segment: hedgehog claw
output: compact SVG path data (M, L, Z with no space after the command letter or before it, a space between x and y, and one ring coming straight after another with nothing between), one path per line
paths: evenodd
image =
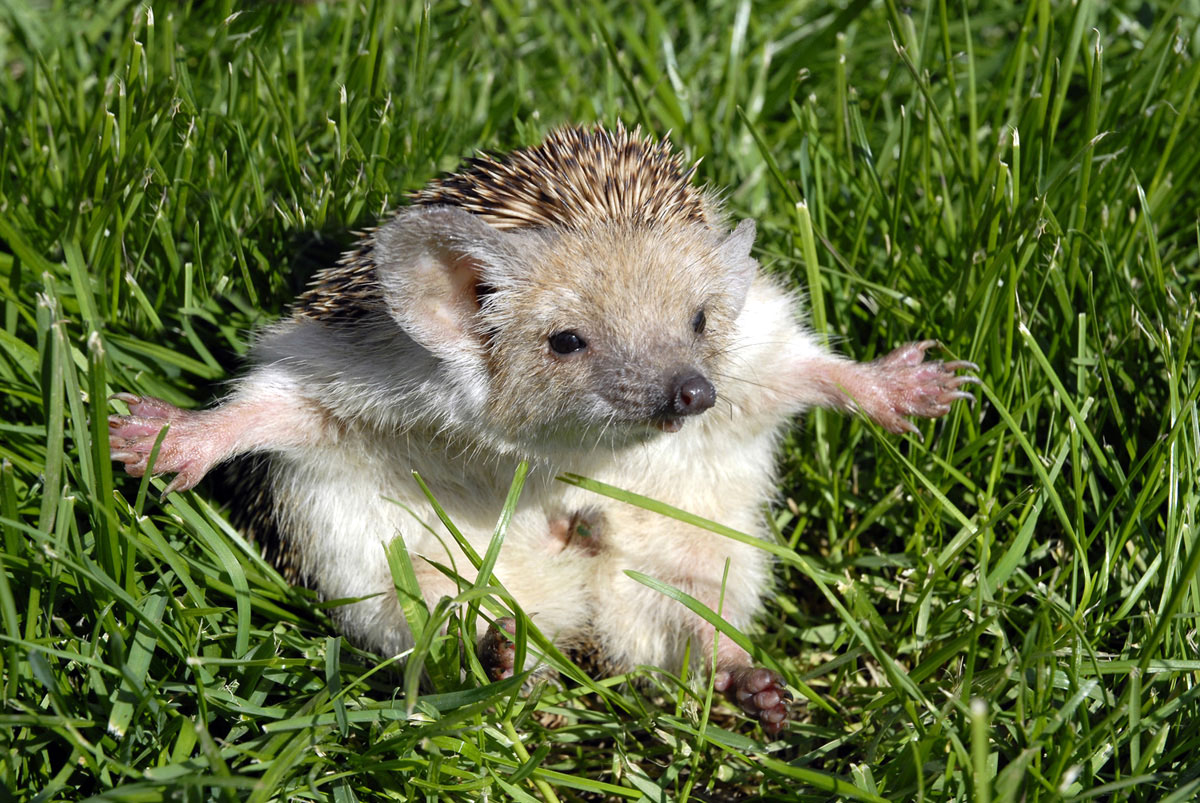
M938 343L931 339L904 345L865 367L864 383L855 397L864 411L885 428L895 433L920 433L907 417L937 418L947 414L955 401L974 400L974 395L959 389L966 384L981 382L979 378L970 374L955 374L961 370L978 370L978 365L966 360L924 362L925 351Z
M176 491L185 490L193 486L187 482L184 473L179 473L165 486L161 493L160 498L165 498Z
M212 427L205 423L207 413L186 411L160 399L126 393L116 393L110 398L127 404L129 415L112 414L107 417L111 458L124 464L125 472L132 476L141 476L148 472L150 456L161 437L161 444L153 470L153 474L176 473L163 491L163 495L194 487L219 458L219 439L212 436Z

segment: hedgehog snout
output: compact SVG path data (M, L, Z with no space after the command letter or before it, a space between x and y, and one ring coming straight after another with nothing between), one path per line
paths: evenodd
M668 383L665 400L659 407L652 419L653 425L664 432L677 432L682 428L685 417L697 415L712 407L715 403L717 395L716 389L704 375L692 368L678 374Z
M692 371L677 376L673 383L673 390L671 396L671 413L678 417L696 415L712 407L716 400L716 389L708 379L698 372Z

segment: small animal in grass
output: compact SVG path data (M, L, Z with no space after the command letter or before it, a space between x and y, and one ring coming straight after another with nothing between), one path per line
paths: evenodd
M468 160L459 172L431 183L334 266L317 274L288 317L260 333L247 370L220 405L190 412L152 398L118 394L129 413L109 418L112 455L134 477L144 474L156 436L169 424L153 471L174 474L165 492L189 489L218 464L243 455L235 517L287 574L328 598L365 598L332 613L339 627L356 643L390 656L413 643L394 590L383 545L401 535L429 605L460 588L436 563L471 579L475 572L412 477L416 470L477 552L485 549L519 460L532 467L495 566L495 574L541 631L565 651L586 650L612 671L648 664L678 671L688 653L699 670L711 663L714 628L684 606L626 575L628 569L650 575L693 596L740 629L750 625L771 588L771 562L766 552L680 522L609 500L554 479L568 471L630 490L746 532L766 536L763 505L773 497L776 449L793 416L813 406L860 412L891 432L916 431L908 417L942 417L965 393L970 363L925 360L933 341L910 343L871 363L857 363L829 351L801 323L796 296L762 273L751 254L756 224L746 219L731 227L716 194L693 183L693 172L668 145L619 126L562 128L535 147ZM778 673L755 665L745 650L723 637L717 648L714 684L772 735L785 727L790 697ZM503 622L477 635L494 677L513 671Z

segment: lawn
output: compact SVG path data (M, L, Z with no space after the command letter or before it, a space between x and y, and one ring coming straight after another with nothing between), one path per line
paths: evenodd
M1200 796L1200 334L1200 4L1134 2L922 3L868 2L435 2L89 3L0 1L0 617L1 800L732 800L1190 800ZM979 364L978 400L899 438L861 421L817 412L796 423L781 460L778 504L767 512L778 540L777 594L748 638L806 690L790 730L771 742L721 701L708 712L705 681L643 668L632 677L537 688L531 695L442 671L418 694L415 675L341 641L314 595L291 587L234 530L209 487L159 500L163 480L140 482L112 469L104 428L112 392L145 392L191 408L209 404L237 371L255 330L278 316L309 277L413 191L475 152L529 145L563 123L620 120L673 140L738 216L759 220L758 260L805 292L812 326L855 359L869 360L908 340L938 338L947 354ZM458 656L438 640L418 655Z

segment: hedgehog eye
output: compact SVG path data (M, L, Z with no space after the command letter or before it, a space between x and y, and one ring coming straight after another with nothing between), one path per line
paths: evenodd
M575 332L567 330L552 334L549 338L549 343L552 350L559 355L566 355L581 351L587 347L587 343Z
M474 290L475 298L477 306L482 307L485 301L494 294L495 290L492 286L482 282L475 283Z
M695 314L691 323L693 330L696 334L701 334L704 332L706 325L706 316L704 308L702 306Z

